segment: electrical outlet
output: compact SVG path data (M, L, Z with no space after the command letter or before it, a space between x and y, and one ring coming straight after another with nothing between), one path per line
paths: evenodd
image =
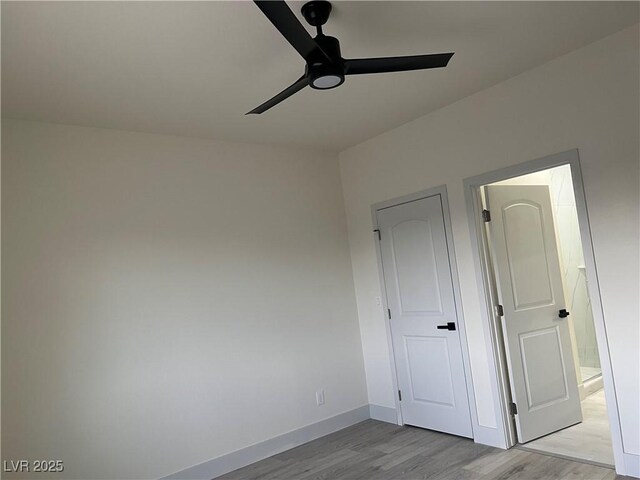
M317 406L319 406L324 405L325 401L324 391L325 390L321 389L316 392L316 398Z
M380 296L376 296L375 298L375 302L376 306L381 307L382 305L381 297Z

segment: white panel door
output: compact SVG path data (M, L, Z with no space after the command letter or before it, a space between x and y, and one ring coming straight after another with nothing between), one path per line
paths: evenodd
M457 319L448 249L446 240L441 199L440 194L376 211L380 236L383 270L389 308L391 328L403 420L407 424L467 437L472 437L471 423Z
M548 186L488 186L485 191L491 219L488 225L501 305L504 311L502 320L512 392L517 407L516 424L519 441L523 443L582 421L582 414L568 325L566 319L565 302L558 251Z

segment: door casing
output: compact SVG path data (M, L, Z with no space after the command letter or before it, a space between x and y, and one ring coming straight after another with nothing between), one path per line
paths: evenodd
M454 294L454 298L461 346L469 406L472 422L472 433L474 440L477 434L478 420L470 364L465 324L464 320L455 253L453 241L453 237L446 186L443 185L393 199L377 203L371 206L372 222L374 230L372 234L376 243L376 253L379 279L382 291L381 300L382 313L388 310L386 287L383 275L382 262L382 254L376 231L378 225L376 212L381 209L395 206L429 197L439 195L441 199L446 239L449 256ZM394 392L398 391L398 385L396 365L391 333L391 325L387 315L384 314L386 335L389 351ZM404 425L400 401L397 395L394 395L397 425Z
M616 472L624 476L627 472L624 459L620 421L601 298L593 249L578 149L572 149L567 151L496 170L466 179L463 181L473 257L481 306L481 313L485 330L485 341L489 355L489 366L492 371L491 386L495 397L498 401L494 406L499 430L506 449L514 446L517 442L515 426L509 410L511 395L509 387L504 345L499 320L495 313L494 307L497 303L495 278L491 267L487 263L489 248L482 221L482 204L480 194L481 187L488 184L564 165L570 165L585 263L589 295L591 300L609 420L610 425Z

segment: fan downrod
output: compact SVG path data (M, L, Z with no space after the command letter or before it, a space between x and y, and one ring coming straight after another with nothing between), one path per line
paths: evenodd
M313 0L304 4L301 9L301 12L306 21L312 26L318 28L325 24L328 20L332 7L330 2L325 0Z

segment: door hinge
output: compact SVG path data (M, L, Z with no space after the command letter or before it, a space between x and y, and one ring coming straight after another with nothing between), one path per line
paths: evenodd
M512 402L511 402L509 406L510 410L510 414L512 415L516 415L518 413L517 408L517 407L516 403Z
M388 309L388 318L391 319L391 311L392 310Z
M379 241L381 241L381 233L379 229L374 229L373 232L376 232L378 237Z
M502 317L504 316L504 311L503 306L499 304L495 306L496 315Z
M491 220L491 215L489 210L484 209L482 212L482 218L484 222L490 222Z
M398 390L398 393L399 401L403 401L402 400L401 390Z

